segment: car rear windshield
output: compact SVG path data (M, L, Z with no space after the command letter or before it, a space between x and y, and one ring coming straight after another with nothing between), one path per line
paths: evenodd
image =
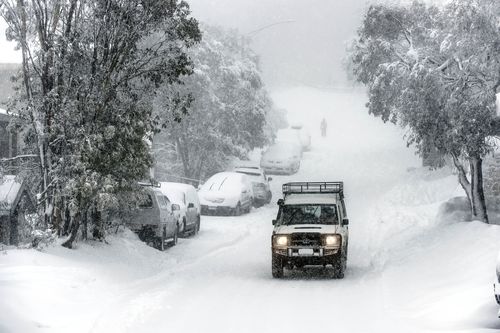
M146 193L140 196L138 203L139 208L152 208L153 206L153 200L151 195Z
M334 225L338 224L338 217L336 205L323 205L305 204L303 205L286 205L281 207L278 217L278 225L316 224L321 224Z

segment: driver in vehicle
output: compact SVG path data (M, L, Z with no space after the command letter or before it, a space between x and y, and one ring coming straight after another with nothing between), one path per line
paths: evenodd
M322 224L334 224L334 225L338 224L338 220L334 207L328 206L322 206L321 209L321 214L319 219L319 223Z

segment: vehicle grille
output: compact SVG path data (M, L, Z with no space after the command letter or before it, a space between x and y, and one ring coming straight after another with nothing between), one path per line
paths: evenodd
M295 233L291 235L291 245L294 246L321 246L321 234L317 233Z

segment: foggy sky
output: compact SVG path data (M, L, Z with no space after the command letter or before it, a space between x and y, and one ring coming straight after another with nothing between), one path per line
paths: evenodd
M363 11L367 6L367 0L187 0L196 18L209 24L235 28L242 34L247 34L264 26L278 22L292 20L292 23L280 24L263 30L252 35L252 46L260 57L265 82L269 85L286 85L305 84L318 86L338 84L346 81L346 75L342 67L342 61L345 55L345 43L353 37L363 15ZM4 34L5 24L0 22L1 35L0 40L0 62L20 62L20 54L12 52L13 44L6 44Z
M283 21L293 20L295 22L276 25L252 35L252 46L261 58L261 65L266 83L272 85L306 84L320 86L346 83L346 75L342 67L342 61L345 56L346 42L353 38L362 18L363 12L367 5L367 0L189 0L194 16L207 23L238 29L241 33L245 34L270 24Z

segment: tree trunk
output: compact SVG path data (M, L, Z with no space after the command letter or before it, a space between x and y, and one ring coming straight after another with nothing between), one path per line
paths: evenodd
M468 180L466 171L456 155L452 155L454 164L458 171L458 179L460 184L464 190L470 203L471 211L471 215L474 220L478 220L489 224L483 186L482 163L482 158L478 156L469 158L471 181Z
M467 174L462 164L456 155L452 154L453 161L456 168L458 172L458 179L459 183L464 190L470 203L471 207L473 207L472 200L471 184L470 183L467 177Z
M183 166L184 173L185 177L190 177L190 171L189 152L187 147L186 146L186 141L184 140L181 141L179 137L176 138L176 142L178 149L179 155L180 155Z
M75 216L72 219L71 233L69 238L62 244L62 246L67 248L72 249L73 243L77 236L80 225L80 219L81 217L80 212L77 212Z
M480 156L470 157L469 161L471 169L471 195L472 215L474 219L487 223L489 223L483 185L482 160Z
M88 238L88 211L86 208L83 212L82 217L82 222L83 226L82 233L82 240L87 240Z

